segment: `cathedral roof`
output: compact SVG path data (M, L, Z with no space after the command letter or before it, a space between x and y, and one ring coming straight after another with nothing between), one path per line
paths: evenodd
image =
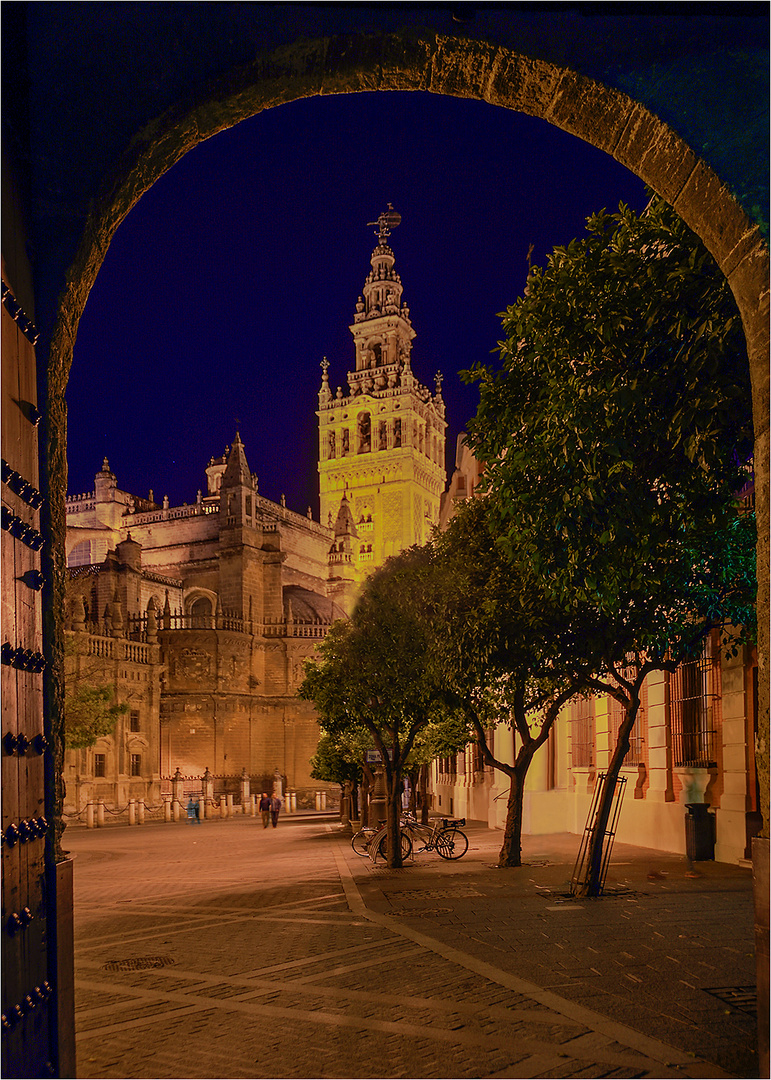
M244 448L239 432L237 431L229 454L226 468L222 480L222 488L243 486L252 487L252 482L251 474L246 460Z

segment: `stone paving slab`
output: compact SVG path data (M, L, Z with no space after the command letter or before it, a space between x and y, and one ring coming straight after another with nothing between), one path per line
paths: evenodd
M79 830L65 835L75 860L78 1077L756 1077L754 1021L703 990L706 984L753 982L751 881L746 870L709 865L699 878L686 878L683 861L633 849L619 851L618 894L600 901L568 902L563 895L578 838L529 838L534 865L501 872L492 868L501 834L470 828L471 846L466 858L450 865L426 853L400 871L390 871L357 857L339 826L313 820L266 832L251 818L207 822L199 828L178 824L104 832Z

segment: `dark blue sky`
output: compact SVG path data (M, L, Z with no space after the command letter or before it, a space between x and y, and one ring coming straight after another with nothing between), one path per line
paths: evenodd
M623 200L639 211L647 201L642 183L609 157L544 122L481 103L420 93L371 93L307 99L267 111L202 144L156 183L119 227L81 319L68 393L70 494L89 490L106 454L121 487L139 495L169 495L172 505L194 501L208 460L232 440L236 417L261 494L318 516L316 415L321 358L329 357L331 386L343 385L354 358L349 327L375 242L372 222L390 200L403 219L390 238L415 330L412 370L431 388L435 371L442 370L448 412L447 467L452 472L456 437L476 408L477 390L461 384L456 372L490 356L501 334L498 314L521 294L526 279L528 246L534 244L533 263L543 263L551 249L581 234L588 214Z

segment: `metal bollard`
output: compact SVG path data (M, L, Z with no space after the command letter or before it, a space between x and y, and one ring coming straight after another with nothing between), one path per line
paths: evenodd
M130 799L128 805L129 825L136 825L136 807L134 799Z
M143 800L140 800L137 805L137 812L138 824L145 824L145 805Z
M89 802L86 808L86 822L87 828L94 829L94 809L93 804Z
M105 823L105 809L104 800L100 799L97 804L97 808L96 821L97 827L104 827Z

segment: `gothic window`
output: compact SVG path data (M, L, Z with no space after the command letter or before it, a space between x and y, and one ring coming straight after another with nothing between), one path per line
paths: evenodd
M245 501L246 516L251 519L252 511L252 497L247 495Z
M134 777L139 777L142 775L141 766L141 755L137 754L132 754L130 764L130 775Z
M211 623L212 611L212 607L210 599L206 597L199 597L189 606L189 613L191 616L191 622L193 627L209 627Z
M358 453L364 453L371 451L371 421L370 414L365 412L359 415L358 422Z
M394 419L394 447L401 447L402 443L402 437L401 418Z
M91 542L87 540L80 542L73 547L67 560L67 565L71 567L86 565L91 564Z
M129 725L130 732L140 732L140 714L138 710L131 710L130 712Z
M420 425L419 430L419 449L420 453L424 453L424 430L422 425Z
M106 777L106 755L102 753L94 753L94 777Z
M379 423L379 449L383 450L387 449L387 424L384 420Z
M349 429L345 428L342 431L342 456L346 456L349 452Z
M336 455L336 442L335 431L330 431L328 439L328 455L330 459L334 459Z

